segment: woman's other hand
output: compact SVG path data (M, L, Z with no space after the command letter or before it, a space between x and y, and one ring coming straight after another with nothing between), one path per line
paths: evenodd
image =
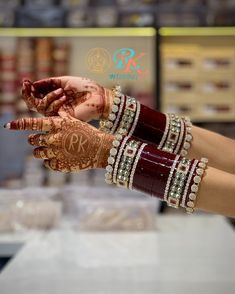
M23 98L30 110L38 111L40 113L46 116L54 116L58 115L62 117L67 117L68 115L83 121L89 121L93 119L107 118L113 103L113 96L112 91L103 87L87 78L68 76L63 76L61 77L54 77L40 80L33 82L26 80L23 82L22 93Z

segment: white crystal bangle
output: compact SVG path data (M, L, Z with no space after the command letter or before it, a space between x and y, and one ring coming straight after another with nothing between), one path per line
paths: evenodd
M201 159L197 164L195 168L195 172L193 174L189 194L185 204L186 212L189 214L193 213L195 209L195 207L197 196L202 178L205 172L206 166L207 168L208 159L206 158L201 158Z
M114 96L113 103L113 104L111 108L111 112L108 117L109 118L100 120L100 130L105 132L108 133L112 133L112 129L114 128L114 125L117 125L121 114L124 101L123 95L121 93L121 87L119 86L115 86L112 90Z
M112 178L113 178L114 166L116 158L118 153L118 149L121 143L122 137L121 135L116 135L112 143L112 148L110 149L110 153L107 161L108 163L108 165L106 167L105 182L109 184L111 184L113 183Z

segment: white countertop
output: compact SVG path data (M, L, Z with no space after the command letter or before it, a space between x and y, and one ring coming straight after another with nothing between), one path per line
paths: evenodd
M21 248L16 256L6 267L0 275L0 294L7 294L81 294L169 294L218 294L235 294L235 232L224 218L216 216L196 216L167 216L157 217L157 232L127 233L81 233L65 228L39 234L25 240L25 245ZM0 237L0 242L8 240L7 238ZM11 242L15 242L16 238Z

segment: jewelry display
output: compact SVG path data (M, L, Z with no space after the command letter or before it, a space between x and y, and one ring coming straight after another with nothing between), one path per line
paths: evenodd
M167 205L175 208L184 207L187 213L194 213L197 196L201 182L209 159L203 158L200 160L192 159L188 159L182 156L160 150L154 146L146 143L141 142L127 136L123 137L121 134L117 134L114 139L108 160L108 164L106 168L106 182L110 184L115 184L120 187L124 187L133 190L140 190L167 202Z
M113 103L111 112L106 120L104 118L100 122L100 130L109 133L114 134L119 133L124 136L132 136L137 139L141 139L147 143L155 144L160 149L166 152L177 154L182 156L186 156L191 146L191 142L193 138L191 133L192 125L189 118L180 117L174 114L165 114L151 109L139 103L135 98L123 95L120 86L116 86L113 90Z

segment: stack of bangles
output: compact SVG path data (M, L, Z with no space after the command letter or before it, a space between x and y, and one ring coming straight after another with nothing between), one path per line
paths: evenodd
M199 160L193 159L191 160L184 157L190 147L192 138L191 131L191 124L189 120L184 118L180 118L174 115L167 115L150 109L142 105L133 98L121 94L121 87L117 87L113 90L114 96L114 103L112 107L112 111L109 115L108 119L101 121L100 126L101 130L106 132L115 134L106 168L105 181L110 184L115 184L122 187L139 190L167 202L169 206L176 208L182 207L185 208L187 213L193 213L195 208L198 190L208 162L206 158ZM157 136L151 142L148 132ZM153 116L154 111L154 120L150 121ZM156 121L159 115L159 122ZM150 113L148 116L148 109Z

